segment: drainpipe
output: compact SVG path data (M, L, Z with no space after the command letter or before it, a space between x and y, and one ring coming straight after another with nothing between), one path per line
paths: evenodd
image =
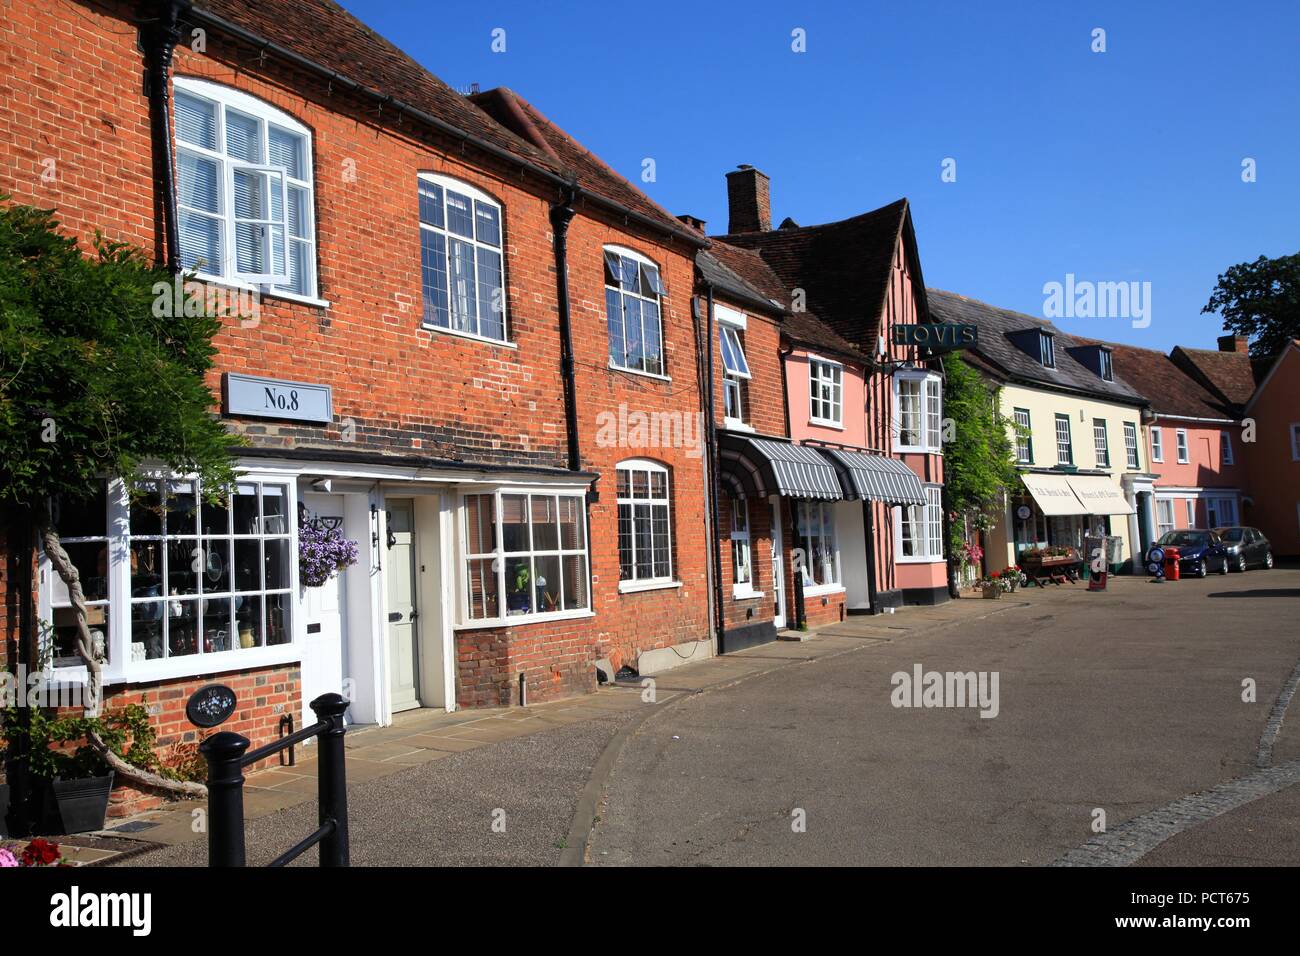
M717 654L724 654L726 647L725 607L723 600L721 550L718 530L720 526L719 505L720 491L718 467L714 369L713 356L714 326L715 313L712 283L705 282L706 304L706 329L704 355L706 366L707 411L706 420L707 450L709 461L709 472L708 501L711 528L713 569L713 594L716 610Z
M553 228L561 354L561 373L564 392L569 471L577 471L581 469L576 403L575 369L567 269L567 236L569 225L575 215L573 204L575 197L575 188L567 185L562 192L562 199L550 208L550 220Z
M167 0L160 4L157 17L142 30L146 62L146 93L148 98L156 180L160 186L165 239L165 265L175 274L180 272L177 196L171 128L171 109L169 91L171 69L175 47L182 35L179 19L189 11L190 5L186 0Z

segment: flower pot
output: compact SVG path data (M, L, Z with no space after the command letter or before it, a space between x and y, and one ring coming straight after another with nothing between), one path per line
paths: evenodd
M104 828L108 804L114 776L112 770L105 776L65 780L57 778L50 782L61 823L59 832L68 834L99 830Z
M983 588L983 597L986 599L1000 599L1002 594L1002 590L1000 586L995 584L995 585Z

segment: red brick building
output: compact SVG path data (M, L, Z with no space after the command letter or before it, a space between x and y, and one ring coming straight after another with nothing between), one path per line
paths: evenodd
M89 506L66 509L61 530L88 583L93 626L104 634L107 706L140 700L156 718L164 744L193 735L182 708L193 688L217 679L237 690L241 706L227 726L262 743L318 693L345 687L354 721L386 724L398 710L533 702L594 688L598 658L652 672L671 660L712 654L710 630L705 460L700 440L699 323L692 309L695 253L707 244L507 89L462 97L328 0L211 0L141 4L4 1L0 189L18 202L55 208L65 228L86 241L97 229L184 268L241 305L221 331L213 403L249 444L239 457L240 482L222 507L206 505L185 475L141 475L138 496L114 479ZM359 562L320 587L303 587L296 554L300 528L336 528L359 545ZM61 637L55 677L74 682L84 670L66 651L72 617L65 595L39 556L39 613ZM19 654L25 529L12 528L3 584L8 664Z

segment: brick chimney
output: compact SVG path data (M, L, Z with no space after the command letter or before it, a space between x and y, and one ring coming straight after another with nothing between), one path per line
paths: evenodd
M689 214L683 214L675 217L680 221L694 230L703 234L705 231L706 221Z
M1225 352L1248 353L1248 340L1245 336L1226 335L1218 337L1217 342L1219 351Z
M766 232L771 230L771 221L769 187L769 177L751 165L741 164L737 169L726 174L728 190L729 218L728 233Z

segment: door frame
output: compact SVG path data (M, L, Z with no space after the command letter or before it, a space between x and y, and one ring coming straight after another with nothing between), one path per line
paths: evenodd
M393 691L391 682L393 673L393 643L388 618L390 605L389 574L388 517L393 501L409 502L410 511L412 603L415 616L411 622L414 659L412 663L416 704L412 707L403 708L403 712L422 708L424 704L421 694L421 647L422 621L419 563L420 537L416 523L416 505L413 496L405 493L384 496L379 547L383 558L382 586L383 590L382 625L382 643L384 650L384 679L385 709L390 723L393 717Z
M774 495L769 498L769 509L772 532L771 540L773 587L776 592L776 610L773 621L775 628L779 630L787 626L788 613L787 604L787 590L785 585L784 570L785 566L781 500L779 496Z

